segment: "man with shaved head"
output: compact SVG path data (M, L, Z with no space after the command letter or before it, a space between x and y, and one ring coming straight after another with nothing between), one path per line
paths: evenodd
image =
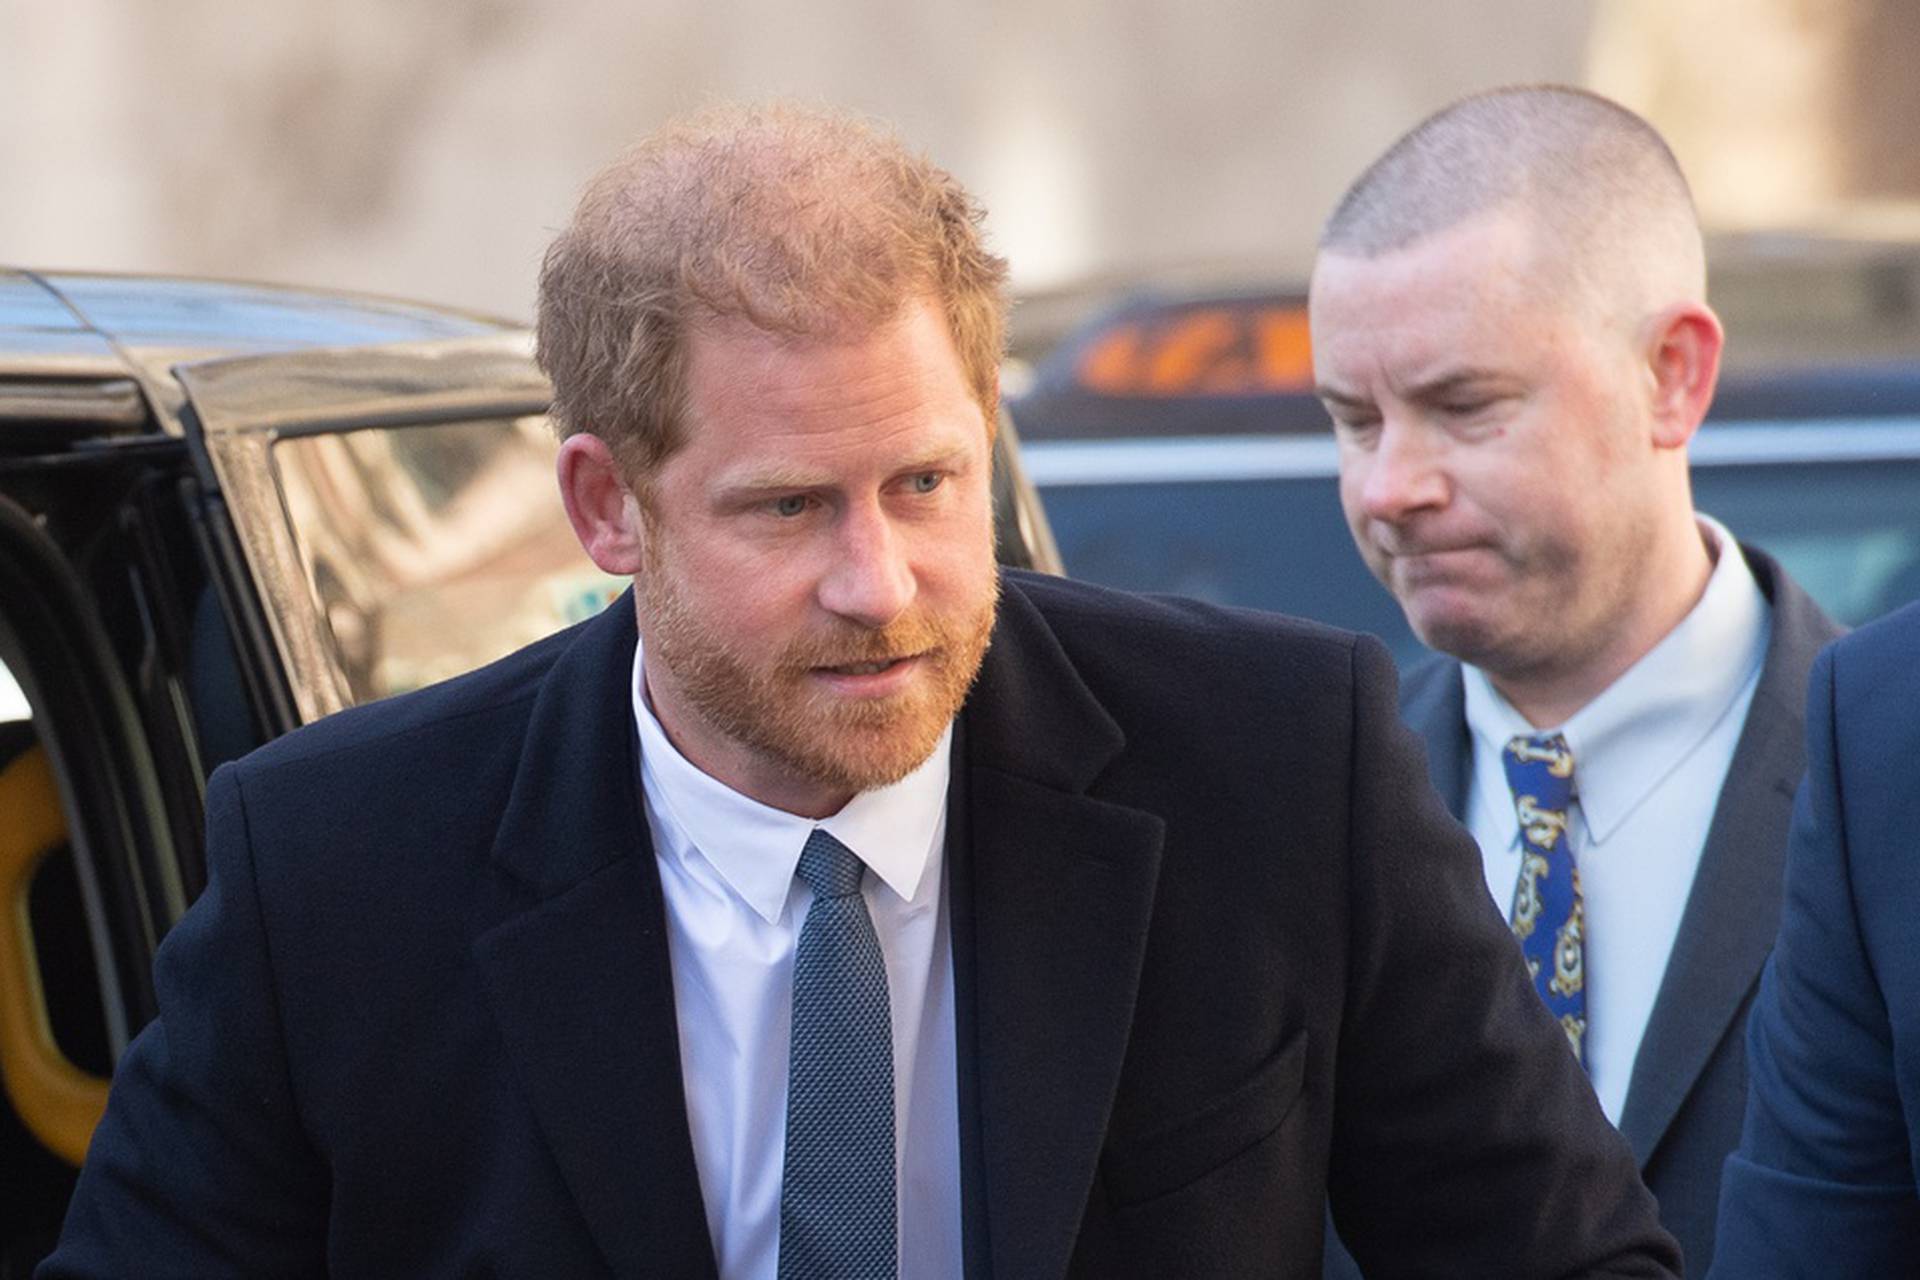
M1319 1275L1328 1195L1389 1274L1670 1277L1678 1260L1623 1141L1600 1114L1481 889L1475 852L1427 784L1382 645L1309 623L1126 595L994 566L990 487L1006 277L960 184L884 131L830 112L721 108L661 129L596 178L544 262L537 344L554 386L560 496L586 553L635 589L601 616L459 680L329 718L222 770L209 781L209 887L158 954L159 1020L127 1051L48 1276L616 1276L740 1280L1105 1280Z
M1774 562L1692 507L1687 448L1713 397L1724 335L1707 299L1703 245L1686 180L1658 132L1628 109L1580 89L1545 86L1496 90L1450 105L1402 137L1358 178L1325 225L1310 291L1317 388L1335 423L1343 507L1362 558L1399 601L1418 638L1447 656L1406 674L1401 711L1426 740L1434 783L1480 844L1487 886L1607 1115L1625 1133L1693 1270L1711 1259L1720 1164L1738 1140L1746 1077L1744 1024L1776 925L1792 790L1801 770L1802 691L1814 653L1837 629Z

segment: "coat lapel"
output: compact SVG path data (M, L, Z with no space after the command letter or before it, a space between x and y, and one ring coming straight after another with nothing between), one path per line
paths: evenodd
M970 1242L988 1255L968 1258L969 1275L990 1271L998 1280L1060 1277L1067 1268L1090 1192L1127 1044L1158 874L1163 824L1153 815L1090 797L1086 791L1125 743L1119 728L1100 706L1031 602L1010 582L992 647L962 718L962 821L952 825L949 851L962 1090L962 1142Z
M473 952L512 1064L554 1157L598 1246L617 1275L716 1275L686 1116L662 897L640 801L626 685L635 639L632 599L625 597L573 635L537 694L518 773L493 849L509 903L479 933Z
M1818 649L1841 632L1769 557L1745 546L1742 550L1771 606L1771 638L1762 670L1715 812L1667 968L1634 1065L1619 1127L1644 1168L1757 982L1778 929L1785 853L1795 791L1804 766L1804 705L1807 674Z
M1455 819L1464 819L1471 776L1471 744L1465 716L1463 675L1460 664L1453 659L1436 657L1409 668L1403 679L1399 706L1403 721L1421 736L1425 745L1429 775L1435 787Z

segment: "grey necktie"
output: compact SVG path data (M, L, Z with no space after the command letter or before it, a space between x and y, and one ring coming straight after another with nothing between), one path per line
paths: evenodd
M813 831L799 860L798 875L815 893L796 946L784 1164L780 1209L779 1280L893 1280L897 1273L893 1062L889 995L884 961L860 887L864 867L853 852L822 830Z

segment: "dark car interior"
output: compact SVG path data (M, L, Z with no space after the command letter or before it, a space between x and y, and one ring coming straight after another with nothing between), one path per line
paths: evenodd
M196 627L172 602L206 597L211 587L190 513L196 495L182 444L116 434L112 424L13 422L0 434L0 663L18 698L0 728L0 878L9 900L0 906L0 1061L7 1085L0 1130L0 1278L26 1275L53 1242L116 1056L155 1009L150 967L155 946L203 882L200 800L208 768L262 740L263 726L253 722L225 625Z

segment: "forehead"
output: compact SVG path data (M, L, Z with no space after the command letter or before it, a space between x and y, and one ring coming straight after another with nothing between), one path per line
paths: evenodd
M692 327L687 344L688 390L694 399L776 404L825 394L856 400L911 385L927 395L966 394L967 380L942 311L932 302L914 301L879 322L850 321L825 333L801 335L772 332L737 318L714 320Z
M1502 210L1483 214L1375 257L1324 250L1315 264L1309 306L1315 355L1336 363L1355 354L1437 358L1464 343L1511 343L1521 328L1553 327L1574 310L1565 300L1565 273L1559 270L1541 235L1520 214Z
M707 464L732 469L752 459L801 453L817 461L889 463L902 449L919 454L986 444L984 416L965 376L942 311L934 304L915 302L887 320L817 336L774 334L738 320L703 325L690 333L687 349L687 438L681 453L701 455Z

